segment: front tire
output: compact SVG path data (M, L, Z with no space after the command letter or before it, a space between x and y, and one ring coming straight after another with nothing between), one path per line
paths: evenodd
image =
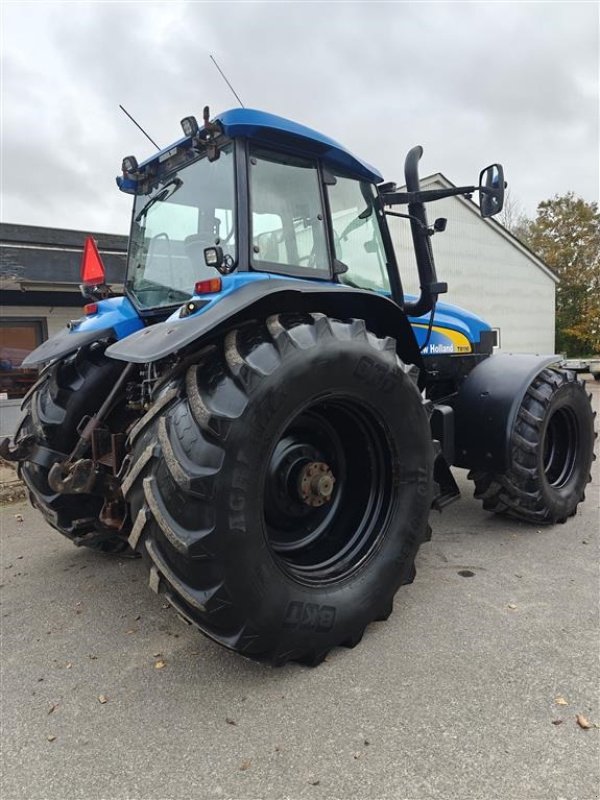
M498 474L475 471L468 474L475 483L475 497L483 501L483 509L539 525L566 521L568 517L576 515L577 505L585 499L585 487L591 480L590 470L594 455L594 414L583 383L578 380L575 373L546 367L531 383L523 399L511 437L511 464L506 473Z
M132 433L131 465L123 485L135 521L129 541L150 560L152 588L162 589L181 615L218 643L251 657L279 664L294 660L315 665L334 645L357 645L368 622L388 617L398 587L413 580L415 554L427 534L432 491L433 451L427 410L415 383L415 371L399 362L393 340L376 338L359 319L346 324L318 315L280 315L230 332L220 344L207 348L188 372L184 383L171 385L159 401L164 406L159 414L148 413Z

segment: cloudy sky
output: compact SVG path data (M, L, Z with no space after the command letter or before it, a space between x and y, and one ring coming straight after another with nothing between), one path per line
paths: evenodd
M154 149L117 107L122 102L162 147L181 136L179 120L190 113L200 117L205 103L215 112L237 104L208 57L213 53L247 106L268 110L324 131L379 168L387 179L401 181L405 151L418 142L425 147L422 175L440 171L457 184L476 182L480 167L497 160L503 162L513 196L531 216L539 201L571 189L588 200L598 199L598 97L599 31L597 3L559 2L265 2L7 2L1 3L3 31L1 221L111 232L127 232L131 199L117 191L114 181L124 154L147 157Z

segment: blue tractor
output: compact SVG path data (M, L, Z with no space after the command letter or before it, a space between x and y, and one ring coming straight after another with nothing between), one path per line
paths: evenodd
M1 455L17 461L31 500L52 526L78 544L106 552L143 555L149 567L149 581L183 617L216 642L250 657L281 664L291 660L317 665L332 647L357 645L370 621L388 618L397 588L414 580L417 549L430 535L429 514L459 497L451 466L467 468L485 509L539 525L563 522L575 513L589 479L595 433L589 398L573 373L558 369L556 356L494 354L495 332L474 314L437 301L447 286L437 279L430 240L445 228L445 219L428 223L425 204L452 195L478 193L483 218L500 212L506 184L499 164L483 169L478 186L421 191L418 176L419 146L407 153L403 192L338 143L306 127L263 112L239 108L198 123L193 116L182 120L183 138L139 165L134 157L124 158L118 187L134 197L124 296L115 296L104 281L102 264L92 239L86 243L81 288L89 301L82 318L32 352L25 365L40 367L39 379L23 402L24 414L13 443L3 441ZM405 297L386 218L390 213L408 219L421 283L419 297Z

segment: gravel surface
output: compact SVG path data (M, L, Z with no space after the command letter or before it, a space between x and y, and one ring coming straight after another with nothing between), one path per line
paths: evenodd
M319 668L268 668L225 651L182 623L147 586L147 572L141 562L102 557L74 547L42 522L40 515L22 503L3 507L0 582L2 586L2 800L71 800L189 798L443 798L501 800L597 798L600 783L598 683L599 597L598 585L599 487L597 461L594 481L577 516L562 526L538 529L488 515L472 497L471 484L458 472L463 499L432 519L434 536L419 552L416 583L400 590L388 622L371 624L357 649L336 649ZM591 723L587 731L576 723L578 713ZM593 386L597 408L600 386Z

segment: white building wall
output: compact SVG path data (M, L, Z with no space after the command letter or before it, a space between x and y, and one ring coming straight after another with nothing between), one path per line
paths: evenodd
M433 235L432 243L439 281L448 282L448 294L440 296L440 300L465 308L480 316L493 327L500 329L500 349L507 352L554 353L555 332L555 283L552 277L538 266L530 256L502 236L491 222L483 219L461 200L455 197L437 201L427 206L430 224L436 217L446 217L448 221L446 232ZM408 220L388 217L405 292L418 295L418 278ZM430 189L435 184L422 184Z
M82 317L82 309L85 301L82 297L81 307L72 307L68 308L62 307L28 306L3 306L1 312L4 319L13 318L41 318L46 319L48 338L59 332L70 320Z
M31 306L14 307L10 306L3 306L0 311L3 319L8 320L12 318L29 319L34 318L46 320L48 338L62 330L68 321L79 318L82 310L78 307L65 308L61 307ZM19 421L22 415L20 409L22 399L16 399L6 400L0 399L0 437L13 436Z

